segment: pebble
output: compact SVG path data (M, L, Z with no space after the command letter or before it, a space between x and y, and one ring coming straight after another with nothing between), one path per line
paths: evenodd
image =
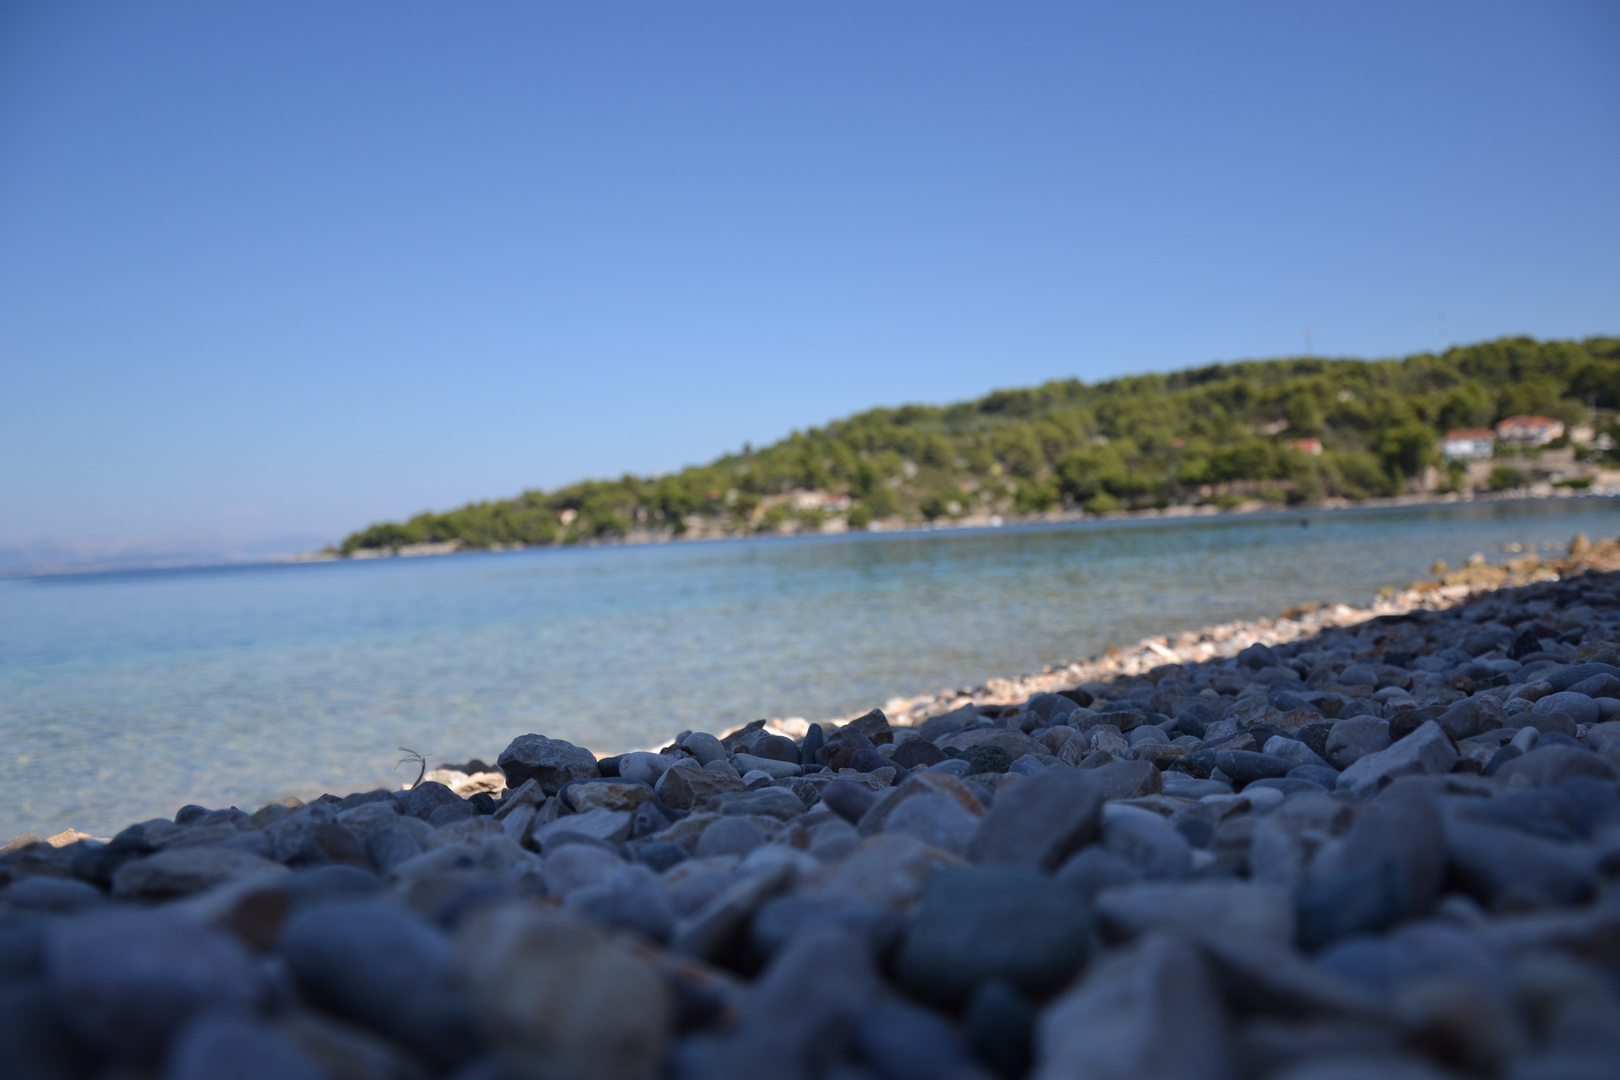
M758 826L745 817L733 817L716 822L705 830L697 842L695 854L699 859L728 855L745 856L765 843L765 838Z
M533 733L516 737L499 756L497 764L505 775L509 788L534 779L548 796L556 794L569 781L599 776L595 756L587 750L562 740L555 740Z
M713 769L693 765L690 760L678 762L666 771L657 783L655 790L658 800L669 807L679 810L693 810L702 806L712 797L723 793L745 790L746 786L736 771L732 769L723 754L716 759L723 768Z
M729 760L740 776L753 772L761 772L773 780L802 775L803 769L798 763L748 754L736 754Z
M1134 883L1144 878L1144 871L1123 856L1100 846L1093 845L1077 852L1061 866L1054 875L1054 880L1068 887L1089 901L1105 888Z
M545 856L542 863L542 873L547 894L564 898L578 889L599 885L609 880L625 864L616 852L585 844L565 845Z
M1163 776L1157 765L1144 761L1114 761L1101 764L1089 771L1094 781L1100 785L1104 799L1130 799L1162 792Z
M1568 716L1575 725L1591 725L1601 721L1601 714L1597 701L1586 694L1572 691L1564 691L1550 694L1535 701L1530 713L1537 717L1548 714L1560 713Z
M1288 759L1261 752L1239 751L1219 751L1216 756L1217 767L1227 776L1238 790L1258 780L1285 776L1295 764Z
M673 1075L681 1080L751 1080L761 1077L812 1080L840 1056L839 1034L849 1032L862 1013L881 993L881 983L861 938L846 931L828 929L802 935L773 957L741 1007L734 1027L725 1032L689 1040L677 1053Z
M1405 738L1385 749L1362 756L1340 774L1338 786L1361 798L1369 797L1394 780L1410 775L1433 775L1447 773L1458 760L1457 750L1438 724L1431 720L1426 722Z
M1344 608L1161 641L1126 655L863 716L841 726L752 723L730 733L684 732L665 750L602 758L563 741L521 734L500 765L445 766L413 788L241 810L188 806L99 843L72 831L0 851L0 1054L10 1075L382 1077L871 1080L1062 1076L1266 1078L1609 1076L1620 1051L1620 1004L1607 963L1620 929L1613 898L1620 865L1620 577L1611 571L1465 595L1450 584L1359 615ZM1587 547L1620 569L1620 543Z
M606 883L577 890L568 897L565 907L588 916L601 925L638 934L650 942L661 944L669 942L675 930L675 913L672 904L655 871L644 866L623 866Z
M1002 747L994 745L979 745L958 752L957 756L969 766L970 773L1004 773L1011 765L1015 756Z
M1548 743L1537 745L1501 768L1497 775L1498 779L1511 786L1522 784L1528 786L1557 787L1576 777L1588 777L1604 782L1613 782L1616 777L1615 768L1603 757L1578 747L1562 746Z
M896 959L896 970L902 986L925 1000L964 1003L981 982L1002 978L1026 993L1045 995L1060 987L1084 962L1091 951L1092 921L1084 905L1076 904L1070 892L1039 871L1019 868L984 868L940 869L928 879L919 906L903 936Z
M1341 720L1334 724L1326 741L1324 757L1337 769L1344 770L1363 757L1387 749L1390 744L1389 724L1385 721L1364 716Z
M68 1030L59 1018L58 1010L43 986L6 979L0 981L0 1060L5 1063L7 1075L22 1080L54 1080L92 1075L88 1048Z
M1307 780L1325 790L1331 790L1337 786L1339 772L1328 766L1301 765L1291 769L1287 775L1287 779L1300 779Z
M835 780L822 790L822 803L829 809L851 823L857 823L879 802L879 796L869 788L846 780Z
M570 808L577 813L598 809L614 811L633 812L643 804L654 800L655 796L652 786L639 781L603 779L591 782L573 781L560 792Z
M1264 745L1263 750L1265 754L1282 759L1290 765L1290 770L1282 775L1292 775L1292 769L1303 767L1331 769L1327 762L1304 742L1281 735L1271 737Z
M594 809L558 818L549 822L539 823L531 830L530 839L544 854L548 849L548 844L555 843L565 837L580 837L613 845L621 843L629 838L632 816L630 812L605 809Z
M71 878L29 877L15 883L4 890L4 904L14 911L45 912L59 914L70 914L100 906L107 900L103 893L88 883Z
M679 952L698 959L714 959L742 936L748 920L765 900L781 891L791 883L798 869L791 862L784 861L751 867L739 867L739 872L717 893L694 911L677 922L671 942L672 947Z
M710 810L726 815L742 815L772 817L785 821L797 817L806 811L805 803L791 790L772 786L757 790L734 793L724 793L710 797L707 805Z
M1105 778L1076 771L1048 770L1045 774L1029 778L1005 792L993 802L970 846L970 856L979 863L1054 871L1069 854L1090 840L1096 833L1107 786Z
M1230 1053L1225 1020L1214 980L1198 951L1183 938L1151 933L1131 948L1103 957L1081 981L1043 1013L1038 1028L1035 1080L1067 1080L1074 1077L1104 1076L1121 1080L1226 1080L1230 1075Z
M898 910L909 909L921 895L925 882L937 868L961 865L959 859L905 834L883 834L863 841L825 879L824 888L828 891Z
M327 904L296 913L285 926L277 948L302 991L314 1002L342 1017L395 1039L443 1067L463 1058L478 1047L471 1009L454 988L454 950L450 940L423 919L389 902L348 901Z
M663 1055L674 1021L674 1003L665 981L649 963L576 914L507 905L475 916L461 934L459 966L483 1034L512 1076L590 1080L640 1080L651 1076Z
M378 870L387 873L397 866L423 853L421 845L413 833L401 823L387 823L371 830L365 842L367 856Z
M949 760L945 752L932 742L922 738L913 738L899 744L890 759L891 763L899 765L909 770L927 769Z
M286 874L286 867L271 860L245 852L225 848L205 847L174 848L124 863L113 875L112 892L115 897L152 900L171 899L190 895L235 879Z
M433 781L425 781L406 791L398 793L395 797L400 813L423 820L429 819L435 811L446 806L460 806L463 802L462 798L446 785Z
M980 825L979 819L946 795L924 794L905 800L887 819L883 828L889 832L907 834L932 846L956 855L965 855Z
M968 1002L963 1015L964 1032L973 1052L992 1072L1004 1077L1021 1077L1028 1073L1033 1053L1034 1030L1037 1014L1035 1005L1007 980L991 979L980 984Z
M1283 889L1247 881L1208 880L1182 883L1156 882L1117 886L1100 892L1095 900L1098 922L1105 935L1117 941L1130 940L1151 931L1165 931L1191 938L1211 937L1223 940L1247 940L1290 945L1294 936L1294 913L1292 899Z
M673 764L674 758L665 755L643 752L636 752L622 756L619 763L619 775L626 779L638 780L649 785L655 785L664 772Z
M1191 868L1191 846L1183 835L1161 816L1150 811L1121 806L1121 812L1106 815L1102 827L1102 849L1119 857L1139 871L1142 876L1152 879L1175 879L1185 876Z
M756 913L751 925L751 940L762 955L773 955L797 937L828 931L854 934L866 944L874 957L885 955L896 939L903 922L898 912L862 900L834 894L797 893L768 900Z
M212 1009L249 1013L266 1003L271 987L245 948L231 938L165 912L122 910L93 913L54 925L45 942L44 978L62 1023L94 1051L114 1061L132 1064L152 1063L162 1055L172 1036L194 1017Z
M323 1080L326 1074L272 1025L265 1022L237 1016L213 1014L201 1017L188 1026L176 1039L165 1066L163 1080Z
M716 736L703 732L696 732L690 734L678 744L701 766L714 762L726 760L727 756L726 748Z
M806 850L814 856L828 862L841 862L861 846L861 835L852 825L840 818L820 822L809 829L809 843Z
M985 1075L974 1064L964 1038L948 1020L934 1011L900 1000L890 998L875 1002L855 1016L854 1042L860 1056L881 1076L889 1080L936 1080L943 1077L970 1080Z
M1517 911L1578 904L1592 897L1599 881L1590 854L1578 847L1540 838L1520 830L1454 820L1446 825L1446 851L1449 866L1461 886L1486 906L1504 911Z
M1322 844L1310 866L1308 877L1295 896L1299 941L1309 951L1348 935L1383 930L1404 918L1427 913L1437 901L1446 865L1446 842L1438 809L1415 782L1407 781L1390 787L1367 812L1358 817L1341 841Z

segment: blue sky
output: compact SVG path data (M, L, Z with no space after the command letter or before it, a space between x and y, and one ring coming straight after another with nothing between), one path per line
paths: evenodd
M1382 357L1514 333L1565 337L1620 331L1620 7L1611 3L1081 4L69 3L17 0L0 7L0 542L288 544L334 539L369 521L596 476L668 470L877 404L958 399L1005 386L1303 352Z

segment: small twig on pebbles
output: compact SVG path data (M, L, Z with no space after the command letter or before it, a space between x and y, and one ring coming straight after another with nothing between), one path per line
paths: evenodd
M396 770L399 766L411 763L419 764L419 774L416 779L406 790L412 790L421 784L427 770L427 757L423 754L405 747L398 747L406 756L396 764Z

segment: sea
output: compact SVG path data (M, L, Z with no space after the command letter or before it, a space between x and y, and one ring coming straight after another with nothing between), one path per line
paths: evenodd
M1159 634L1269 615L1308 601L1365 603L1385 587L1406 587L1442 558L1455 567L1477 552L1496 562L1519 550L1562 551L1574 535L1620 535L1620 499L1587 498L1194 518L476 553L439 557L96 573L0 579L0 838L74 828L100 837L189 803L252 810L276 798L401 786L416 774L398 762L408 748L435 764L494 759L513 736L533 731L609 753L659 746L685 728L722 732L758 717L842 718L902 697L1038 670Z

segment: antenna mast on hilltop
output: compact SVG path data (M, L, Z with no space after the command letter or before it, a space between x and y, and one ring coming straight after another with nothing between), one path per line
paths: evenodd
M1312 333L1310 328L1306 327L1304 333L1304 352L1307 359L1312 358Z

